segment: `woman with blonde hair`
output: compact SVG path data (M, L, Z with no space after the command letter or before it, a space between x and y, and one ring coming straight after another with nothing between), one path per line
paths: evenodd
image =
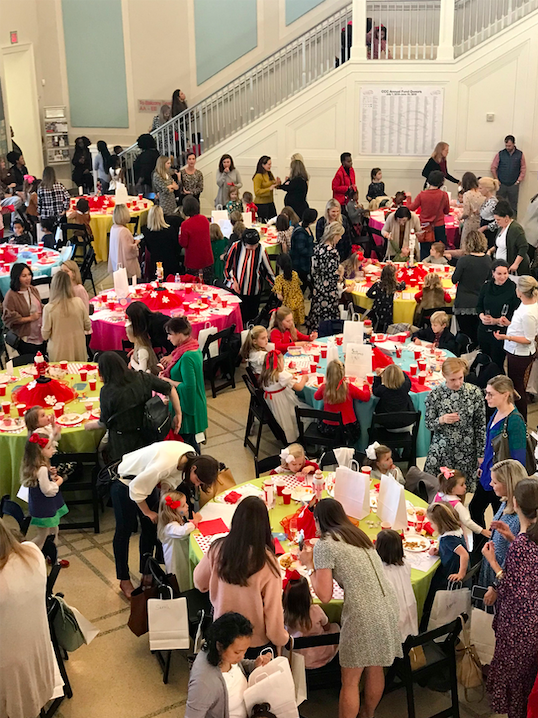
M152 175L152 182L153 190L158 197L159 204L162 208L165 215L174 214L177 210L177 204L174 192L178 190L179 186L170 173L171 163L171 158L167 156L159 156L156 163L155 169Z
M116 204L113 213L113 225L110 232L108 271L111 274L121 266L127 270L127 274L129 278L133 276L140 277L141 273L140 266L138 260L138 247L139 241L135 239L130 231L127 227L130 221L130 214L125 204Z
M310 332L317 330L319 325L322 320L339 318L339 300L338 285L340 257L337 246L345 232L343 225L337 221L328 223L321 239L316 245L312 259L312 296L310 313L306 323Z
M179 273L181 264L181 250L179 244L179 232L183 219L178 213L165 217L162 206L153 205L148 212L147 223L141 231L144 237L146 249L150 256L146 264L145 277L152 280L155 275L157 262L162 262L165 277Z
M83 302L83 303L89 313L89 296L83 284L79 266L74 260L65 260L61 265L61 270L67 273L71 280L73 292L74 296L78 296Z
M486 424L485 406L482 392L478 387L464 381L464 377L468 370L467 362L460 358L450 357L443 362L442 371L445 382L433 388L426 398L425 417L426 428L433 433L425 465L425 471L436 476L440 473L441 466L457 467L466 478L468 490L472 489L480 458L483 454Z
M506 435L511 459L518 461L525 467L526 461L526 427L524 419L515 407L515 402L519 397L510 378L504 375L499 375L489 380L486 387L486 401L490 409L496 410L488 423L478 478L473 498L469 506L471 517L478 524L485 527L484 515L487 507L491 504L494 512L498 510L501 502L500 498L496 494L492 485L491 470L496 461L495 451L493 443L501 434Z
M45 601L47 572L44 556L35 543L26 541L20 544L4 522L0 518L0 624L2 628L0 635L0 680L1 714L10 718L25 718L38 715L51 698L55 684L54 677L55 660L51 642Z
M454 303L454 313L457 317L460 330L470 338L472 342L476 342L479 320L477 308L478 300L483 285L490 278L492 260L490 256L486 254L487 246L485 237L479 231L470 231L467 236L467 254L459 259L452 275L452 283L458 286Z
M340 257L340 261L343 262L347 259L351 251L351 240L349 223L347 217L342 215L342 208L338 200L331 198L326 204L324 215L319 218L316 224L316 239L318 242L321 240L326 229L329 224L337 222L343 225L344 231L343 235L338 247L338 252Z
M42 334L44 339L48 341L48 353L50 361L87 361L87 351L85 333L91 331L91 324L88 312L82 300L74 295L72 281L67 272L60 271L54 275L51 286L49 303L43 308L43 319Z
M485 235L489 249L494 246L496 236L499 228L494 217L494 211L498 202L496 194L500 186L499 180L488 177L481 177L478 181L478 189L484 200L480 208L480 222L479 231Z
M465 172L462 178L463 204L463 211L462 218L464 221L461 236L460 246L464 247L468 233L472 230L478 230L480 226L480 210L485 199L478 187L478 181L475 175L471 172Z
M309 207L306 197L307 197L309 176L302 159L296 158L292 158L290 165L290 169L289 176L276 188L287 191L284 200L284 204L292 208L301 221L305 210Z
M533 277L526 275L518 277L517 283L516 294L521 303L514 313L511 320L506 319L502 324L507 327L505 334L497 331L492 334L498 341L504 341L504 349L506 353L508 375L514 383L515 390L520 395L514 404L526 422L527 416L527 396L526 389L531 369L536 353L536 343L535 339L538 333L538 281Z
M425 177L424 190L428 183L428 178L431 172L436 171L440 171L443 175L444 178L458 185L460 181L449 174L447 164L447 157L449 150L449 145L445 142L438 142L431 156L422 170L422 176Z

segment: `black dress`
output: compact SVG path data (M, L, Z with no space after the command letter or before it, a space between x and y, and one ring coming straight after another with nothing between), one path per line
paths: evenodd
M72 161L73 166L72 179L77 186L82 186L86 191L93 190L93 179L91 154L87 148L82 149L77 147L74 154Z
M170 226L167 228L157 231L150 231L146 225L142 229L142 233L145 239L146 247L150 255L149 267L146 267L146 276L150 281L154 279L156 270L156 262L162 262L165 279L169 275L174 275L181 272L181 249L178 238L179 229L182 222L182 218L178 216L168 216L164 219Z
M284 199L284 205L292 208L301 220L304 212L309 206L306 198L308 190L308 184L304 178L300 177L295 177L297 178L287 180L279 186L279 189L286 190L287 192Z
M138 183L151 186L152 184L152 174L155 168L157 160L160 155L158 150L156 149L151 149L143 150L139 156L135 160L133 164L135 182Z
M385 332L388 326L393 323L393 305L394 293L387 294L382 288L379 280L371 287L367 291L367 297L373 300L372 314L375 322L375 330L379 332ZM405 281L398 285L397 291L402 291L405 287Z

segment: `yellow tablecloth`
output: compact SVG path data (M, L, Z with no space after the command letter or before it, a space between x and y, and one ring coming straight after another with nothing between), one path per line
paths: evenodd
M412 568L411 577L413 588L417 600L418 616L422 615L423 606L434 574L438 564L436 563L427 573ZM283 529L280 523L282 519L296 512L300 505L292 500L291 505L285 507L282 497L277 497L274 508L269 511L269 515L272 531L276 533L282 533ZM202 515L209 512L210 518L216 518L219 513L217 507L222 508L222 517L228 525L233 511L230 505L212 501L201 510ZM360 522L360 527L372 540L380 530L380 522L376 513L372 513ZM204 555L195 537L201 533L195 530L190 536L190 549L189 553L192 571ZM324 605L324 609L331 621L339 620L343 601L333 599L330 604ZM416 495L406 491L404 497L417 507L427 508L427 504ZM252 484L261 488L263 478L251 480L245 483ZM288 540L281 540L283 548L287 552ZM375 522L373 529L367 522ZM377 482L372 480L372 490ZM324 497L329 496L324 491Z
M27 432L25 427L20 433L0 433L0 496L8 494L14 499L20 487L20 467L27 438ZM59 452L94 453L104 433L104 430L85 431L83 424L73 427L61 427L61 436L58 448ZM67 375L63 380L75 389L80 396L66 405L66 412L83 414L85 410L83 402L85 398L98 398L102 384L98 377L96 391L90 391L88 382L82 383L79 375ZM1 397L2 401L9 399L14 389L32 381L32 377L23 377L18 381L7 385L6 397ZM15 405L11 406L11 418L18 416ZM14 369L13 375L20 376L20 370L28 367L21 367ZM46 409L47 414L53 414L52 409ZM98 407L99 403L95 401L94 406Z
M113 223L112 213L102 214L92 212L90 224L94 239L93 244L97 262L108 261L108 251L109 251L107 234L109 233ZM148 208L139 210L135 209L129 209L131 217L140 217L138 228L139 231L147 222L147 217L150 207L153 203L149 200L145 200L148 202Z

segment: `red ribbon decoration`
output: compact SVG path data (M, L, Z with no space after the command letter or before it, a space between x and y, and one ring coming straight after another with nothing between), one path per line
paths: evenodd
M173 510L179 509L182 504L183 503L179 500L173 500L168 494L165 499L165 503Z
M38 444L42 449L46 447L48 444L50 440L48 437L44 437L40 436L35 432L29 437L29 442L31 443Z
M345 377L343 377L339 382L337 386L337 390L341 388L345 381Z
M295 569L291 571L288 569L286 569L285 578L284 576L282 587L284 592L287 587L290 581L299 580L302 578L298 571Z
M276 350L272 350L267 353L266 359L265 363L266 369L276 370L278 365L278 360L279 354Z

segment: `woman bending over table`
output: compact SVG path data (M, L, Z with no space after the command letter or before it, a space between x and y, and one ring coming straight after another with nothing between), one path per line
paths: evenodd
M132 452L125 454L118 468L119 478L112 482L110 492L115 514L116 526L113 545L117 577L120 582L120 588L128 597L133 589L129 575L128 557L130 535L138 516L141 525L140 544L140 572L144 571L143 558L145 553L153 554L157 536L156 529L160 491L178 490L185 494L189 508L189 515L191 519L199 509L200 490L206 490L218 479L219 463L211 456L198 456L192 447L185 443L172 441L154 443Z
M261 499L251 496L240 502L233 516L230 531L225 538L215 540L194 571L194 584L199 591L209 592L215 618L235 609L249 619L253 626L252 653L258 654L260 649L270 644L280 648L287 643L289 637L284 625L282 605L282 581L280 568L276 557L267 508Z
M433 388L426 398L426 412L425 419L427 429L433 433L424 469L428 474L439 475L442 466L457 467L466 477L468 490L472 490L480 458L483 454L486 424L485 405L481 390L476 386L464 382L464 377L468 370L467 364L462 358L447 358L443 364L442 371L445 382Z
M342 673L342 685L339 702L339 718L356 718L360 707L359 683L364 672L364 695L361 715L372 717L384 691L384 666L390 666L396 657L403 656L399 628L399 605L394 589L386 577L381 560L376 552L370 539L362 530L351 523L340 503L333 499L322 499L314 509L314 516L320 537L312 549L306 549L301 552L300 559L305 566L313 571L311 578L312 587L322 603L330 603L333 593L333 578L344 588L339 657Z
M29 355L34 356L38 351L45 352L46 346L41 332L43 307L39 293L36 287L32 286L33 274L31 268L22 263L16 263L11 267L10 280L10 287L4 299L2 316L5 327L16 335L19 341L16 348L20 355Z
M208 426L207 407L203 370L203 358L197 340L192 337L192 327L189 321L184 317L172 317L165 326L169 340L175 348L165 369L159 376L177 390L181 406L182 418L179 433L183 440L199 451L196 435L206 431Z
M48 340L48 353L50 361L86 361L88 356L86 341L86 335L91 329L91 323L87 309L82 299L74 294L71 278L66 272L60 271L54 275L51 284L49 303L44 307L42 333L44 339Z
M409 256L409 241L411 230L417 233L420 231L420 219L415 213L410 211L407 207L400 207L394 212L389 214L381 231L382 236L388 241L387 248L387 254L392 261L397 262L405 262Z
M150 337L152 347L157 350L162 349L169 353L173 350L173 346L169 340L165 329L170 317L160 312L150 310L143 302L137 301L128 305L125 311L127 316L133 327L133 331L135 335L146 334Z

